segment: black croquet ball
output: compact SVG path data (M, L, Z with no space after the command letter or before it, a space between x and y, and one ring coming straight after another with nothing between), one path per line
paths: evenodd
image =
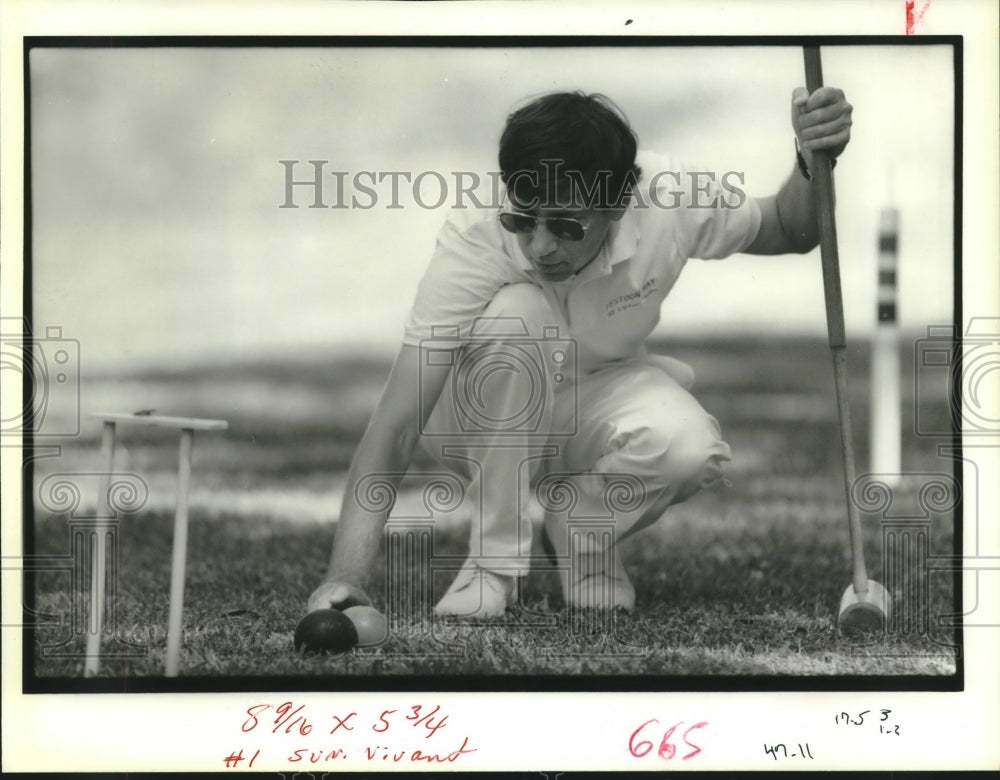
M305 616L299 623L294 633L294 647L296 652L310 654L343 653L354 647L358 641L357 631L351 620L338 610L327 608L313 611Z

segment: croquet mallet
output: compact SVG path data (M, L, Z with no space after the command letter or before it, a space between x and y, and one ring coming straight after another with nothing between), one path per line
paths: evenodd
M851 496L851 487L856 477L851 430L847 373L846 340L835 221L832 167L829 153L824 150L814 150L812 164L816 196L828 333L833 361L845 480L852 565L852 583L845 591L841 599L838 617L838 629L848 635L884 631L889 617L892 598L882 585L868 577L864 556L858 508ZM820 51L817 46L805 46L804 51L806 84L810 94L823 85Z

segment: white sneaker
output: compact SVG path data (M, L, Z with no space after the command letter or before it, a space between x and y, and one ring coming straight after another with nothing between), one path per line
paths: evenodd
M472 561L467 561L448 590L434 608L434 613L439 616L452 616L469 619L493 618L503 615L510 604L515 600L517 587L517 577L502 575L482 568Z
M600 554L575 554L571 562L571 570L561 577L564 588L564 595L568 606L578 608L590 608L610 610L617 608L633 611L635 604L635 590L628 577L616 546L613 550L613 556L610 565L604 561L605 556Z

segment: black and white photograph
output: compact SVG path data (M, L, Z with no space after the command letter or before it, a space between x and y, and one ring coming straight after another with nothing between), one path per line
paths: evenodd
M802 46L367 46L219 46L187 40L149 46L40 46L31 48L32 323L59 326L72 355L67 383L50 389L37 443L80 425L60 454L35 466L37 553L65 552L69 474L108 471L114 489L105 582L117 595L114 631L105 634L90 674L111 676L438 675L954 675L953 632L928 629L927 615L954 611L954 572L882 570L885 534L910 533L926 558L952 553L955 467L909 424L914 411L933 432L949 433L946 380L917 389L912 350L920 329L954 322L954 46L816 46L819 81L808 91ZM835 160L839 230L827 238L842 295L824 297L818 218L833 214L833 191L822 201L816 169ZM58 629L38 628L36 675L75 678L84 661ZM880 633L896 597L923 630L890 631L892 653L857 652L847 627ZM71 609L74 592L39 576L35 609L50 615ZM74 484L72 516L99 515L100 480ZM186 549L175 552L177 508L191 516ZM894 513L923 511L909 531L879 521ZM846 495L842 435L854 450ZM39 338L39 357L62 347L57 338ZM823 338L828 318L840 318L833 342ZM636 70L667 74L655 85Z
M347 711L295 710L295 692L540 692L967 691L968 633L996 616L977 616L993 571L963 577L988 474L962 444L994 441L998 317L962 300L977 271L963 260L963 167L975 166L963 145L966 51L962 37L625 37L623 33L582 38L435 36L40 36L24 38L23 309L3 319L4 381L21 385L20 409L3 414L5 443L21 436L21 513L4 517L4 535L20 533L24 595L19 643L23 694L260 694L238 710L235 728L297 729L331 714L347 738ZM426 696L404 717L428 744L388 743L405 710L375 707L372 744L312 741L266 757L267 768L363 769L406 753L409 769L481 767L486 758ZM694 759L717 732L692 716L670 736L650 715L624 733L625 758ZM836 728L871 728L887 741L914 725L888 706L871 716L829 708ZM776 736L767 760L813 761L817 744ZM251 769L252 744L212 769Z

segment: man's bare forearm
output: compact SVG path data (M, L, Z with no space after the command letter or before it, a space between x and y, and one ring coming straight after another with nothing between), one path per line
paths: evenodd
M818 243L818 234L816 204L813 182L806 179L796 167L778 191L775 201L780 229L787 241L787 252L805 253L813 249Z
M380 400L356 452L350 469L328 569L325 581L346 583L361 588L371 574L371 569L382 542L384 527L401 478L409 468L420 433L420 419L427 419L440 395L450 371L449 365L421 367L419 347L403 346L394 363ZM385 507L379 506L377 512L366 509L359 500L359 488L364 489L363 480L367 475L384 475Z
M759 200L761 211L761 225L757 236L746 251L751 254L768 255L809 252L819 243L817 213L813 182L807 179L796 166L775 195Z
M358 448L349 473L326 580L345 582L362 588L370 574L383 537L383 530L400 480L410 465L417 438L413 432L380 431L377 421L373 421ZM369 474L384 474L386 505L384 510L374 512L367 509L358 502L359 483Z

